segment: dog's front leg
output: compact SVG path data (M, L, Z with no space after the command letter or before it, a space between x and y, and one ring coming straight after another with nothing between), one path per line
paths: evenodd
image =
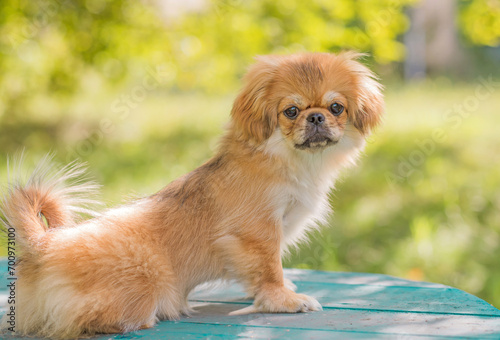
M224 237L224 255L236 277L242 281L255 298L252 306L229 313L233 315L237 315L258 312L281 313L290 313L322 310L317 300L307 295L295 293L285 285L280 254L280 243L279 234L273 226L264 225L257 228L253 228L237 235Z

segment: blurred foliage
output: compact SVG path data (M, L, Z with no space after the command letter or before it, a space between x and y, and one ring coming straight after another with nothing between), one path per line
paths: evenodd
M497 46L500 42L500 1L496 0L466 0L462 2L461 11L459 17L459 23L465 37L474 44L493 46Z
M213 82L233 88L235 70L240 74L243 70L237 65L247 65L256 54L283 53L302 51L337 51L341 49L354 49L372 54L375 60L382 63L402 60L404 55L404 46L396 39L408 28L408 21L403 11L404 7L416 1L412 0L353 1L349 0L330 1L326 0L304 1L294 0L258 1L213 1L208 10L185 16L179 27L187 36L180 41L181 51L184 55L182 69L190 70L195 69L198 81L202 87L213 90Z
M165 55L157 56L154 51L156 45L166 53L170 51L169 40L165 38L165 28L152 7L146 6L139 2L122 0L112 1L56 1L52 0L30 1L4 0L0 12L0 86L2 90L0 94L0 115L5 120L29 116L35 121L39 115L38 109L53 106L81 91L96 89L104 90L114 86L128 75L143 71L145 64L154 64L165 63Z
M354 49L369 53L377 64L401 62L406 53L400 38L410 25L404 10L419 0L318 0L310 1L288 0L212 0L200 1L200 7L175 14L155 2L145 2L129 0L87 0L71 1L49 0L32 1L3 0L0 10L0 116L17 117L36 113L39 107L49 107L83 90L105 91L127 81L140 79L147 65L161 65L165 74L164 88L187 90L199 89L211 93L229 92L238 86L238 79L256 54L283 53L302 51L337 51L341 49ZM474 44L495 46L500 35L499 0L469 0L460 2L460 26L466 38Z
M161 9L151 4L129 0L105 1L98 0L72 1L43 0L39 1L3 0L0 12L0 85L2 89L0 114L23 115L33 106L48 105L87 88L99 88L114 85L128 76L137 77L145 65L161 65L171 73L166 85L183 90L198 88L208 91L219 92L233 89L240 74L256 54L279 53L302 50L335 51L345 47L373 53L375 60L386 63L403 60L404 47L397 39L409 25L402 9L416 0L352 1L348 0L330 1L266 0L250 1L232 0L208 2L202 9L178 15L162 15Z
M139 196L154 192L170 181L199 165L211 155L231 108L231 98L202 95L201 91L211 94L233 92L240 86L238 79L255 54L284 53L306 50L329 51L352 48L372 54L375 66L403 61L405 52L399 38L409 26L404 9L419 1L413 0L319 0L309 1L287 0L227 0L207 2L200 8L178 15L161 10L154 3L129 0L30 1L3 0L0 10L0 178L4 184L6 155L25 147L32 158L54 150L60 163L79 158L89 163L93 173L104 186L104 199L115 204L132 191ZM388 87L388 123L370 144L366 155L359 166L338 187L331 200L336 212L329 222L331 226L313 234L311 243L292 253L286 265L317 269L378 272L454 285L475 294L500 307L500 195L498 119L499 94L498 83L491 85L495 90L464 118L456 128L450 129L449 115L457 114L456 103L462 103L476 93L478 83L453 84L440 79L408 87ZM469 0L460 2L459 25L464 35L472 44L497 45L499 37L498 0ZM412 164L412 159L437 129L446 131L446 139L435 144L432 152L424 153L423 161Z

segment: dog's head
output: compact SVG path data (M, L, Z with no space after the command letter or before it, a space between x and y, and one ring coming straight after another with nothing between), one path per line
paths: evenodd
M336 55L324 53L309 53L286 56L267 56L259 57L257 62L246 75L246 84L235 101L232 112L233 127L239 137L259 144L263 142L279 129L288 145L294 149L315 152L323 150L339 142L350 129L355 129L362 135L366 135L380 122L384 107L381 87L370 70L356 60L361 55L351 52L347 52Z

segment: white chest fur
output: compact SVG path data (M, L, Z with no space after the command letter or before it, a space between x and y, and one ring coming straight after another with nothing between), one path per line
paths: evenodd
M285 209L282 219L283 236L282 249L299 241L305 236L308 229L317 226L319 222L323 222L330 209L328 201L328 191L333 185L314 183L302 183L294 188L290 188L287 196L289 200Z
M288 246L295 244L306 237L307 231L324 221L330 209L328 194L333 187L340 170L346 166L353 165L360 151L364 145L364 138L358 133L346 135L335 145L330 147L323 151L315 153L294 149L286 144L280 130L278 128L269 139L265 149L269 153L282 159L288 165L286 170L288 179L286 187L281 189L286 192L279 192L282 206L278 210L282 221L283 235L282 248L284 252Z

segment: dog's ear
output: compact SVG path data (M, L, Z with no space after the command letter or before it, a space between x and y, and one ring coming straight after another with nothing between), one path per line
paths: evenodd
M377 81L377 77L373 72L356 60L363 55L358 53L348 52L343 55L349 60L351 71L353 72L355 85L355 102L351 114L351 119L354 125L361 133L366 135L374 128L381 123L383 114L385 110L385 106L382 91L382 85Z
M231 113L234 126L239 136L247 140L251 140L260 143L269 138L277 126L277 115L270 103L269 90L272 83L272 79L280 63L280 56L262 56L257 58L257 63L252 66L247 73L244 78L245 85L235 100Z

